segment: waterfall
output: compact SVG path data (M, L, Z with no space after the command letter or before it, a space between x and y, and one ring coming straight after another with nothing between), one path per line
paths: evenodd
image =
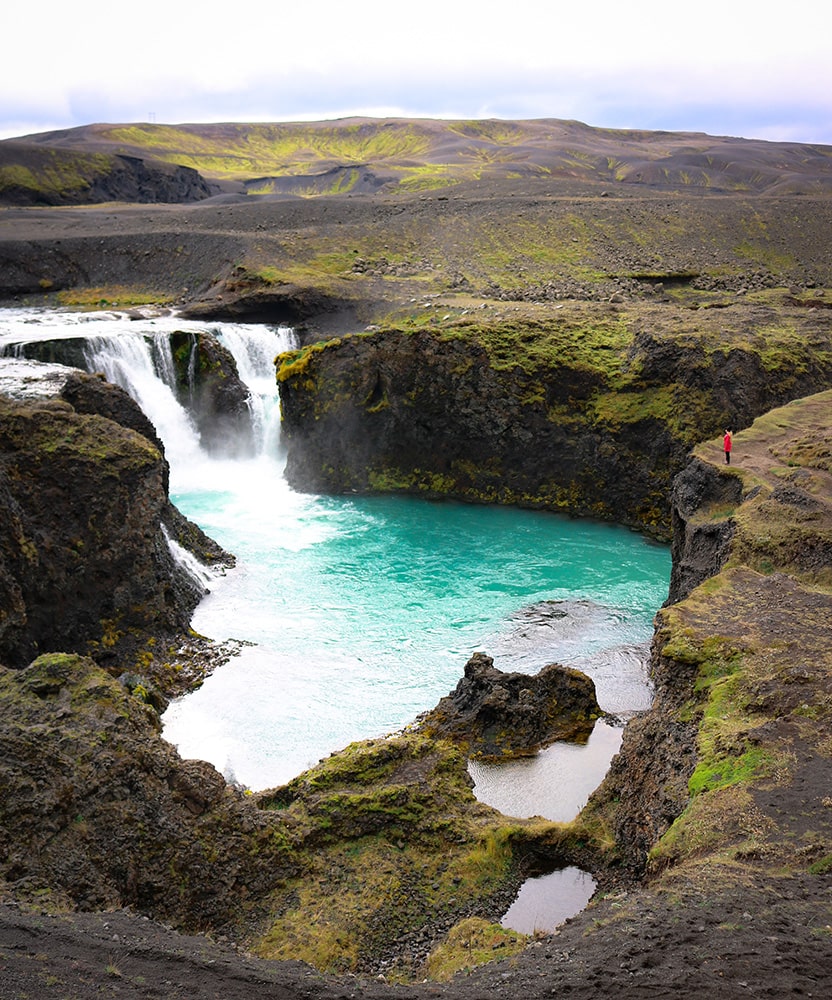
M102 372L109 381L124 388L138 404L154 425L165 446L168 458L172 466L189 466L199 459L201 451L199 433L187 410L178 402L175 392L175 371L167 334L161 333L148 336L137 330L136 335L110 336L95 336L87 339L84 350L87 371Z
M166 526L162 523L161 528L174 562L192 579L203 592L207 593L211 589L211 585L218 579L219 574L203 564L191 553L171 537Z
M256 452L275 454L279 436L279 413L274 362L276 355L297 345L292 329L258 324L205 324L169 316L135 320L116 313L66 313L31 310L6 310L0 320L0 355L22 358L43 356L26 346L53 341L82 342L83 367L90 372L102 372L107 379L126 390L151 420L164 444L172 469L187 468L206 459L195 422L177 397L177 372L170 344L170 335L175 332L209 333L217 338L233 357L241 379L249 391L248 403Z
M263 326L242 326L238 324L227 324L215 332L217 337L233 356L241 379L250 390L249 407L251 412L255 444L258 450L273 452L277 449L280 431L280 413L276 388L274 361L277 355L296 346L296 338L291 328L281 327L276 330Z
M205 459L198 430L186 407L177 399L177 373L168 336L174 330L211 332L233 356L241 380L249 390L248 404L256 453L275 452L279 436L279 411L274 363L276 355L295 346L294 331L285 327L274 328L262 325L231 324L215 329L181 321L165 323L162 330L151 328L158 323L122 322L116 332L98 333L86 339L84 354L87 371L101 371L108 380L123 387L137 402L156 428L173 468L186 469ZM188 381L193 384L192 372Z

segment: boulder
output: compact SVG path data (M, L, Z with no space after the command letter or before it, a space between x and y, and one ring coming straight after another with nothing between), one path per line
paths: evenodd
M234 358L215 336L205 333L178 331L171 334L170 343L177 372L179 401L186 407L196 423L203 445L210 450L223 453L245 454L250 451L253 444L249 389L240 378Z
M586 741L601 714L592 680L580 671L555 664L546 665L538 674L504 673L494 667L492 657L477 651L466 663L463 676L455 689L420 719L421 728L430 734L466 744L472 756L491 757L528 754L559 739Z

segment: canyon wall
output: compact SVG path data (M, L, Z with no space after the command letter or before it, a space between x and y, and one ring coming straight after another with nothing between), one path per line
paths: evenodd
M696 338L660 338L648 332L633 333L614 309L583 316L486 328L464 323L437 330L384 329L321 342L281 356L278 370L289 481L294 488L312 492L404 492L482 502L508 503L611 519L666 538L671 534L671 484L695 442L721 433L725 426L745 426L758 415L785 400L832 385L832 358L805 345L791 346L795 363L787 373L767 367L759 350L734 348Z

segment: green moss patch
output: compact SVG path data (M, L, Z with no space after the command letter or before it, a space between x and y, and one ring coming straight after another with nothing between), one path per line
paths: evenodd
M444 941L432 951L427 963L427 973L433 981L448 981L458 973L467 972L480 965L497 960L504 960L520 953L527 947L530 938L479 918L470 918L461 922L451 930Z

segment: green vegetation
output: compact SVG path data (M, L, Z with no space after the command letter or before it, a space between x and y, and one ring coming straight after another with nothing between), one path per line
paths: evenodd
M369 124L277 124L220 126L204 129L159 125L130 126L105 129L103 135L129 152L137 147L154 150L161 159L193 167L207 177L228 179L273 176L294 176L301 173L316 173L330 165L362 165L372 161L417 160L427 151L429 141L416 124L403 122L383 130Z
M466 972L485 963L507 959L525 950L530 938L479 918L468 918L455 926L450 932L444 942L437 946L428 958L427 972L431 981L446 982L459 972Z
M69 289L56 293L56 300L64 308L81 308L88 310L133 307L141 305L169 305L175 298L169 292L132 286L113 285L105 287L101 286Z
M411 731L384 739L353 744L282 787L256 797L261 808L277 812L304 874L286 885L281 897L292 902L276 914L271 926L256 945L257 953L267 957L301 959L330 972L356 971L375 955L388 951L397 940L437 920L450 918L491 897L514 877L516 866L514 840L534 837L541 824L514 823L509 826L501 815L476 802L469 788L464 751ZM394 979L407 980L424 972L404 958L392 972Z
M622 353L632 343L632 334L625 320L612 315L609 319L597 316L596 321L564 318L548 322L522 318L516 321L484 324L475 320L461 319L443 328L439 335L444 339L468 341L485 349L491 367L498 371L520 370L529 375L539 375L560 366L596 374L602 378L610 378L620 369Z
M692 445L701 439L703 428L712 428L715 423L713 400L710 395L700 389L692 389L679 383L639 390L629 391L622 389L599 394L592 399L592 415L601 425L614 432L628 425L634 425L644 421L652 420L670 429L677 438Z

